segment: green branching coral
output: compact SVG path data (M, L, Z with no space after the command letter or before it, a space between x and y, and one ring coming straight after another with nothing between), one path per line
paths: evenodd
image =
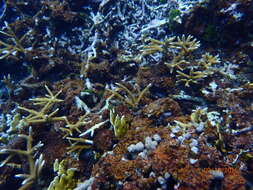
M50 184L47 190L73 190L77 185L79 180L75 179L75 171L78 169L72 168L66 169L66 162L67 161L63 160L59 163L58 159L57 158L54 164L54 171L57 172L57 175Z

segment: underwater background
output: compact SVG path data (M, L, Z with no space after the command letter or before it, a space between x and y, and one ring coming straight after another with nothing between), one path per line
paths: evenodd
M176 190L253 190L253 2L249 0L17 0L0 0L0 190Z

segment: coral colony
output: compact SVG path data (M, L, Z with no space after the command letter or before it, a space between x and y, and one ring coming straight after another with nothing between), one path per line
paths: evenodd
M216 1L208 0L77 0L39 0L35 1L21 0L1 0L0 5L0 168L0 189L23 190L205 190L253 190L253 18L253 2L249 0Z

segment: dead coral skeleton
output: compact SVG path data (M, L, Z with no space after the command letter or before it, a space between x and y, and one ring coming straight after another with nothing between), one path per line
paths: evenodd
M84 136L88 134L90 134L91 137L93 137L95 130L100 128L102 126L107 122L110 120L107 120L96 124L84 132L79 135L80 137Z
M1 149L0 154L9 154L9 156L1 163L0 167L8 164L9 161L16 155L23 157L23 156L27 157L29 165L29 174L20 174L14 175L17 177L24 178L23 182L22 183L22 187L19 188L19 190L24 190L29 188L38 181L41 171L45 163L44 159L43 161L43 156L44 155L40 154L39 158L34 161L34 157L36 150L44 145L40 142L34 146L32 146L33 139L32 136L32 129L30 126L29 131L29 135L19 135L19 137L24 138L27 142L27 146L26 150L12 149Z

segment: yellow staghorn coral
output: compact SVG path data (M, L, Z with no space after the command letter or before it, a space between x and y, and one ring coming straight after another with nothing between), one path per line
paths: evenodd
M200 47L200 42L191 35L186 36L185 34L180 37L171 37L165 40L166 41L161 41L153 39L147 39L148 45L143 47L141 51L143 56L150 55L156 53L160 53L161 60L170 70L170 74L176 74L177 79L177 83L184 82L186 87L189 87L191 83L195 84L207 77L215 73L215 72L219 72L222 74L216 67L212 67L216 64L218 64L221 62L218 55L214 56L209 53L203 54L199 60L196 55L195 57L192 53Z
M9 41L5 40L5 41L0 40L0 59L3 59L11 55L12 54L16 54L17 52L26 53L26 49L24 48L22 44L24 40L28 34L28 32L24 34L24 35L20 37L22 38L18 38L17 36L9 25L5 21L5 26L7 30L7 32L1 31L0 30L0 34L4 35L6 40L7 38L8 40ZM8 42L11 41L11 43Z
M78 131L76 132L81 133L80 129L79 128L91 122L89 121L85 121L86 117L89 114L84 114L86 115L81 116L77 122L75 123L70 123L68 119L66 118L65 120L67 124L64 129L62 126L60 129L65 132L66 132L66 133L65 137L69 135L72 136L74 131Z
M197 83L204 78L208 76L207 75L205 72L202 72L190 70L189 74L186 74L180 71L177 71L178 74L177 77L180 78L177 82L177 83L184 82L186 87L190 87L190 83L195 83L195 84Z
M57 98L61 92L62 91L60 91L54 95L50 89L46 86L45 87L48 93L45 97L39 98L37 98L29 99L34 102L33 105L42 105L43 107L38 111L31 109L26 108L21 106L18 106L18 109L25 111L29 113L29 115L20 121L22 123L20 124L26 126L28 125L42 123L56 121L65 121L66 119L64 116L60 117L55 117L59 109L58 108L51 112L50 111L53 105L56 103L62 102L63 100Z
M206 54L203 54L201 59L200 60L199 64L205 68L205 69L209 69L212 65L220 63L220 60L218 55L214 56L209 53L204 53Z
M177 41L172 43L172 47L180 50L180 54L186 55L187 54L192 52L200 47L200 42L195 39L192 35L187 36L187 37L184 35L183 34L181 38L177 37Z
M151 86L151 84L150 84L141 91L139 86L136 83L135 88L137 91L137 93L134 92L129 90L127 87L122 84L118 83L115 84L119 87L115 89L117 90L114 90L106 89L111 92L113 96L115 96L129 105L133 108L136 108L140 102L140 101ZM121 95L118 91L122 91L122 90L126 92L127 95L125 96Z
M67 148L68 153L76 152L79 156L81 152L81 151L85 149L91 148L91 146L93 143L93 141L91 140L86 139L82 138L76 138L70 137L66 137L66 139L68 139L71 145L68 147Z
M147 45L142 47L141 52L142 52L142 56L148 55L158 52L164 52L164 53L168 52L168 48L174 47L173 46L173 42L175 38L176 37L169 37L171 38L166 38L163 43L163 41L156 40L151 38L145 41L149 44Z
M9 164L9 163L14 156L17 155L28 158L27 159L29 164L29 174L18 174L14 176L21 178L24 178L22 185L18 190L23 190L30 189L30 187L37 183L41 172L45 162L43 159L43 155L41 154L38 159L34 160L35 151L39 148L43 146L44 145L40 142L33 146L32 145L33 140L32 135L32 129L30 126L29 131L29 135L19 135L19 137L25 138L27 146L26 150L12 149L1 149L0 154L9 154L9 156L1 163L0 167L7 164L11 166L19 167L18 164Z

